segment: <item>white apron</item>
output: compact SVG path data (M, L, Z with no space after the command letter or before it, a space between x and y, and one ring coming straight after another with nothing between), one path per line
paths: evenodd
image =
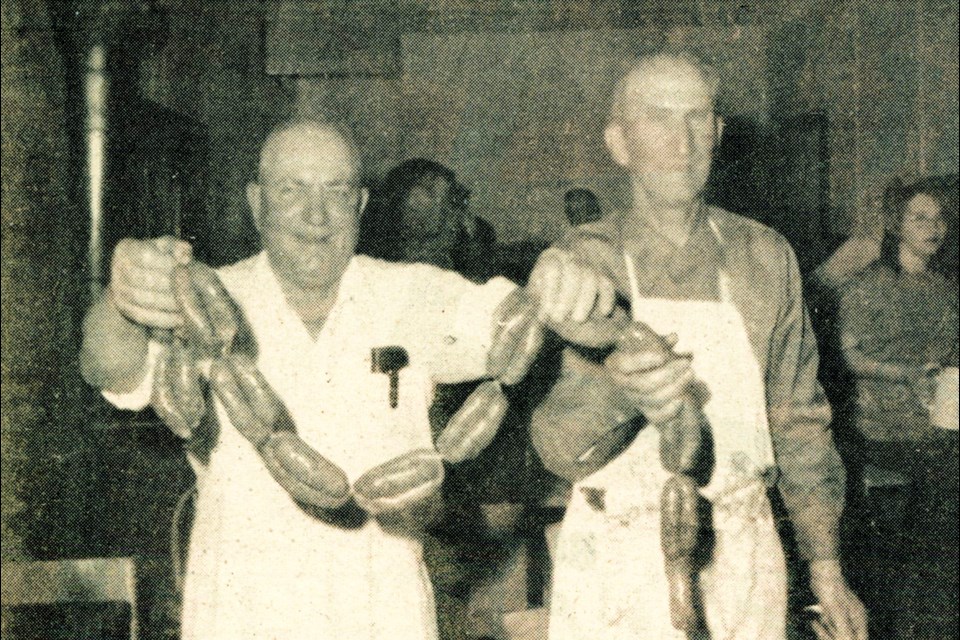
M699 574L710 640L784 640L786 616L786 575L784 558L761 474L774 464L768 425L764 381L741 316L730 297L726 274L719 273L720 302L635 298L631 306L634 317L661 334L677 333L677 353L693 353L692 369L712 395L704 407L712 431L716 460L714 474L702 494L712 502L716 539L711 562ZM606 466L575 485L560 532L551 603L550 640L685 639L684 633L672 628L660 534L660 493L669 473L660 465L658 429L644 428L628 449ZM604 510L596 509L584 498L585 487L603 491Z
M256 451L229 422L219 401L216 408L222 429L207 468L199 470L197 513L191 536L185 586L182 637L186 640L304 640L308 639L431 640L437 636L433 594L423 561L421 541L386 533L373 519L357 530L336 529L304 514L270 475ZM432 300L457 293L464 281L433 271L416 271L420 281L411 286L411 271L356 257L342 279L338 297L320 335L314 341L287 303L263 255L220 272L224 285L243 309L259 343L259 368L289 409L302 439L343 468L352 482L368 468L415 448L433 446L427 413L433 390L431 359L442 361L449 355L463 370L454 373L467 379L481 375L486 345L474 335L433 335L440 325L424 328L420 320L425 299L415 287L431 287ZM389 408L389 377L371 371L370 351L373 346L403 345L410 353L410 365L399 373L399 406ZM475 311L489 328L490 310L509 288L495 285ZM442 349L462 350L448 355Z

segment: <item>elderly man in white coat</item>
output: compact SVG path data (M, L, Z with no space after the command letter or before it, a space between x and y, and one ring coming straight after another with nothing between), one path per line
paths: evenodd
M427 413L434 383L484 378L500 305L517 287L502 278L479 285L432 266L391 264L353 254L359 217L368 195L358 184L358 157L350 141L333 126L301 120L273 130L262 148L258 179L247 187L247 197L263 242L263 253L218 270L219 279L250 325L258 348L256 367L282 401L303 441L341 468L351 482L367 470L411 450L433 447ZM424 640L437 636L433 598L417 536L399 535L374 517L355 529L340 527L301 508L276 482L232 413L216 401L219 435L206 463L191 459L198 476L197 516L191 534L182 623L183 639L368 638ZM150 403L155 365L166 348L150 336L184 322L171 281L174 267L191 261L191 246L170 237L151 240L123 240L115 250L108 293L92 307L85 322L81 363L86 379L118 407L138 410ZM613 303L613 285L560 252L541 257L528 290L545 320L575 322L610 311ZM394 396L389 376L371 370L372 347L400 345L409 353L409 364L399 372Z

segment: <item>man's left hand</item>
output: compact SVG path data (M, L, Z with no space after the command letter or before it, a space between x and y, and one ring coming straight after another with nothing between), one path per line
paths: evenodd
M810 586L822 609L822 618L812 624L818 640L868 640L867 613L859 598L851 591L842 574L838 560L816 560L810 563Z
M606 318L613 311L616 295L614 286L610 279L599 273L589 266L577 260L566 251L551 247L540 255L532 271L527 288L531 295L539 302L540 319L559 324L569 320L581 324L589 318Z

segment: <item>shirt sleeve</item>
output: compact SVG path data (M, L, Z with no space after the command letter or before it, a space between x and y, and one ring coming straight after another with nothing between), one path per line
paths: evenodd
M530 427L532 443L546 469L556 475L572 482L584 477L595 471L609 460L609 455L620 443L620 427L638 418L638 412L607 376L602 375L602 366L581 355L569 346L563 352L559 376L532 414ZM595 447L611 451L597 451L595 457L588 454Z
M407 334L407 343L415 346L436 383L453 383L479 379L486 375L487 356L492 344L496 309L518 286L503 277L496 277L483 284L476 284L453 272L423 265L411 270L412 288L403 312L403 332Z
M782 260L786 286L777 321L772 333L767 375L767 390L771 434L777 463L780 472L779 489L794 525L800 554L807 560L836 558L838 553L839 520L844 506L845 471L835 445L830 427L832 416L831 409L817 378L819 361L816 341L803 300L801 279L793 251L784 242Z
M148 349L141 381L137 387L127 392L112 392L105 390L101 392L103 396L110 404L119 409L125 410L138 411L145 409L150 403L152 397L155 367L157 362L166 349L164 344L151 339L148 343Z

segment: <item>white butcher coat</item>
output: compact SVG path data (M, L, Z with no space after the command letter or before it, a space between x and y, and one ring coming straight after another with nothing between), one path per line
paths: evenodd
M483 377L493 329L492 312L515 286L500 277L478 286L451 272L426 265L399 265L356 255L343 275L336 301L316 341L287 302L264 253L217 271L224 285L246 315L259 345L258 368L285 403L303 440L343 469L352 481L372 467L415 448L432 446L428 414L434 383L462 381ZM321 638L428 640L437 636L433 597L419 541L386 533L372 518L360 529L340 530L306 515L273 479L250 443L232 426L219 402L215 403L221 431L207 467L198 467L198 498L189 551L182 622L184 640L296 639ZM389 376L371 371L371 348L400 345L407 350L411 364L399 373L399 406L389 407ZM130 394L106 396L119 407L136 409L148 405L152 381L152 362L140 387ZM160 349L150 348L154 360Z

